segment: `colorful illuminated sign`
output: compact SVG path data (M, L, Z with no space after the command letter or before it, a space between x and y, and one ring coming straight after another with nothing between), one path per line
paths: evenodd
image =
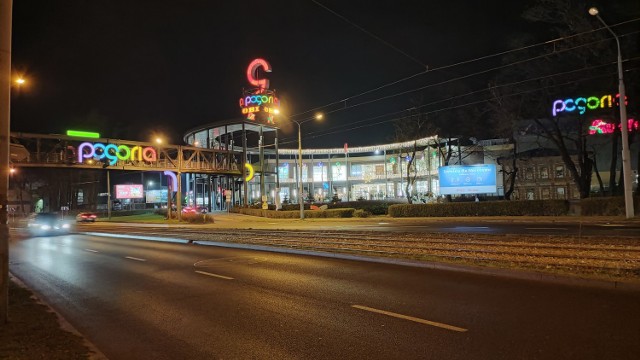
M116 199L134 199L143 198L143 185L139 184L133 185L116 185Z
M271 72L271 66L265 59L255 59L249 65L247 69L247 78L249 83L257 88L244 91L243 97L239 99L239 104L243 115L250 121L261 121L270 124L274 124L274 115L279 113L280 102L273 90L269 90L269 79L258 79L258 70L261 69L266 72Z
M565 112L572 112L578 110L579 114L584 114L588 108L588 110L594 110L600 108L611 108L614 104L619 107L619 94L615 95L605 95L600 97L592 96L587 98L583 97L572 99L571 98L564 100L559 99L555 101L552 106L552 113L554 117L558 115L558 113ZM625 96L625 104L628 104L628 98Z
M615 129L615 124L611 123L604 122L603 120L597 119L593 120L591 126L589 126L589 135L598 134L610 134L614 133ZM628 119L628 131L630 132L634 131L638 131L640 126L638 121L633 119ZM618 124L618 128L621 128L621 124Z
M106 158L109 160L109 165L115 165L118 160L126 161L131 160L153 162L157 161L157 153L155 149L151 147L145 147L137 146L131 147L123 145L84 142L78 146L77 156L78 154L78 162L81 163L86 159L92 159L100 160Z

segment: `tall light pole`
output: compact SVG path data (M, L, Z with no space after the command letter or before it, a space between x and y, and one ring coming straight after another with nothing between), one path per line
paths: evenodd
M323 120L323 114L319 113L312 118L301 121L291 120L296 123L298 127L298 197L300 208L300 220L304 219L304 209L303 188L302 173L303 169L302 164L302 157L301 134L301 124L311 120Z
M622 160L624 191L625 208L626 218L629 219L634 217L634 209L632 187L632 178L630 152L628 137L628 123L626 105L626 94L623 76L621 49L619 38L616 34L599 15L599 10L595 7L589 8L589 14L596 17L615 38L617 46L617 63L619 83L619 103L621 128L622 146Z
M8 320L8 289L9 233L7 223L8 186L9 170L9 148L10 126L10 104L11 82L11 43L12 21L12 0L2 0L0 3L0 326L6 324Z

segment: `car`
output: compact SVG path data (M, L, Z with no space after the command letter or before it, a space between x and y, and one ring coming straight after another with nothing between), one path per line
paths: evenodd
M207 212L207 208L202 206L192 207L194 206L187 206L182 208L182 213L185 214L197 214L195 213L206 214Z
M71 226L70 222L64 219L60 214L54 213L37 213L28 218L27 225L29 232L33 235L50 235L63 233L67 233L71 230Z
M89 212L81 212L83 213L79 213L76 217L76 221L79 222L95 222L96 218L97 218L97 214Z

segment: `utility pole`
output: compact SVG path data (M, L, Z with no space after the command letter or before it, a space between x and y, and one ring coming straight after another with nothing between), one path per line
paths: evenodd
M11 43L12 21L12 0L0 0L0 325L5 325L8 321L8 289L9 233L7 221L7 216L9 169L9 148L10 126L10 103L11 81Z

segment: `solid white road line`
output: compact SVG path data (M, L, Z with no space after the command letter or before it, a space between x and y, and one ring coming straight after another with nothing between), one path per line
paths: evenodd
M194 271L197 273L208 276L224 279L229 280L233 280L234 278L221 275L210 273L202 271Z
M132 260L144 262L146 262L146 259L143 259L134 257L126 256L125 258Z
M84 249L84 250L90 252L97 253L100 251L89 249Z
M352 307L363 310L381 314L393 317L433 326L453 331L462 332L468 331L468 329L458 327L442 323L436 322L431 321L410 316L400 314L368 307L360 305L352 305Z

